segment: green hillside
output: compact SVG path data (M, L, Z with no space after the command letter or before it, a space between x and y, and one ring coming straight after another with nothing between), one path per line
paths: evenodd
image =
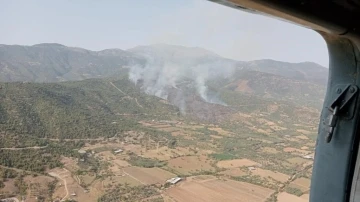
M154 119L158 118L167 119L177 116L178 110L173 106L167 104L159 98L142 93L136 86L126 79L114 80L106 79L102 80L98 79L91 79L82 81L59 83L49 83L45 84L33 83L1 83L0 98L0 132L5 133L19 135L29 135L37 137L62 138L78 138L111 137L120 132L126 130L136 127L136 122L138 115L143 119Z

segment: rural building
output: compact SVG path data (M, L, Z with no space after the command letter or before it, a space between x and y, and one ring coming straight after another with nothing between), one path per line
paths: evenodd
M84 150L78 150L78 153L82 154L86 154L86 151Z
M173 178L172 178L166 181L167 182L173 184L175 184L182 180L183 179L179 177L175 177Z
M254 167L248 167L248 168L250 171L255 170L257 169Z
M121 149L117 149L119 150L115 150L114 153L117 154L123 152L123 150Z
M303 156L303 158L308 159L314 159L314 155L307 155Z

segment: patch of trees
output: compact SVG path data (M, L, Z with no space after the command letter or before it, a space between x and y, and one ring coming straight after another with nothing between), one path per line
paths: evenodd
M46 146L49 142L48 140L36 138L31 136L25 135L21 135L5 134L1 134L0 132L0 140L1 138L0 144L0 148L10 148L14 147L19 148L27 147L42 146Z
M4 168L0 167L0 178L6 179L9 178L14 178L18 176L18 172L11 169Z
M76 82L69 82L53 84L45 84L29 83L25 84L17 83L11 83L6 85L6 89L0 92L0 131L5 131L9 134L18 135L24 134L40 138L67 138L65 139L80 138L111 137L119 133L138 127L136 119L141 118L157 117L160 115L168 118L177 112L176 107L159 102L159 98L142 93L132 83L127 80L114 82L115 85L119 87L134 99L122 99L127 96L119 92L105 80L98 80L93 79ZM118 124L113 124L115 119ZM123 116L124 114L133 116Z
M17 151L7 150L0 150L0 164L5 166L8 167L12 167L25 170L37 172L42 173L45 171L46 167L53 168L58 167L62 165L59 160L60 156L58 155L51 155L45 156L43 152L38 150L28 150L25 152L22 150Z
M212 153L214 154L210 154L209 156L215 159L220 161L223 160L230 160L235 158L237 157L232 154L226 153Z
M285 188L285 191L290 194L292 194L298 196L304 195L303 194L303 193L300 189L293 187L289 187L289 186Z
M19 192L20 195L25 196L26 194L27 188L28 190L28 186L25 182L24 179L24 175L21 175L17 177L14 182L15 187L18 188Z
M131 165L136 166L148 168L157 167L162 167L166 165L167 163L164 161L160 161L155 159L145 158L140 156L134 155L136 154L132 154L131 153L130 158L128 161Z
M108 191L102 196L98 199L98 202L117 202L121 201L122 202L126 202L141 201L141 200L149 197L154 196L159 194L154 187L150 186L140 186L132 187L124 185L118 184L116 187Z
M246 175L248 176L231 177L231 179L239 181L247 182L253 184L272 189L276 189L277 187L277 186L270 182L266 179L256 175L255 176L251 175L252 176Z
M49 144L46 148L40 149L11 150L0 150L0 164L7 167L11 167L34 172L43 173L46 168L51 168L60 167L63 165L60 161L61 155L71 157L79 157L80 154L76 151L77 147L84 144L77 142L54 142Z

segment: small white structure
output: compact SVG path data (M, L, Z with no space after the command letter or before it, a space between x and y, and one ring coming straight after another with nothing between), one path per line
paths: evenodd
M314 156L312 155L306 155L304 156L303 157L303 158L308 159L314 159Z
M121 149L117 149L119 150L115 150L114 153L117 154L123 152L123 150Z
M166 181L167 182L173 184L175 184L182 180L183 179L179 177L175 177L173 178L172 178Z
M86 154L86 151L84 150L78 150L78 153L82 154Z
M72 196L76 196L76 193L74 192L70 195Z
M248 167L248 168L250 171L255 170L257 169L254 167Z

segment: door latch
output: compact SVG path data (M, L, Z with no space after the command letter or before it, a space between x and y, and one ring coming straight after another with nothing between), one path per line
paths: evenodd
M336 93L340 93L333 103L327 108L330 112L327 125L328 127L328 131L325 137L325 141L328 143L331 142L333 135L335 129L340 118L341 119L352 119L355 108L355 102L352 102L356 96L354 95L356 95L358 91L358 87L354 85L347 85L344 90L338 89Z

